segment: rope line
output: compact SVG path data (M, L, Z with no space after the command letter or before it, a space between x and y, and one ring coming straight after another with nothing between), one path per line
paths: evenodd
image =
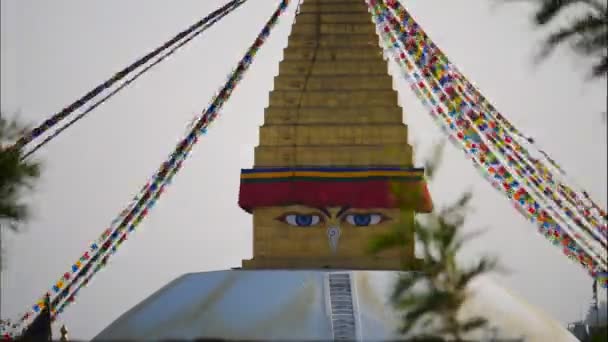
M179 143L166 161L162 163L159 169L151 178L134 199L112 222L111 227L105 230L98 242L91 245L90 251L85 252L79 260L84 260L78 266L74 272L79 271L75 276L64 280L65 275L60 280L61 284L53 286L53 291L58 293L50 304L53 320L73 301L74 297L82 287L86 286L92 277L107 264L109 258L126 239L127 235L135 230L138 224L144 219L173 177L181 168L183 162L187 157L198 140L200 135L205 133L210 124L214 121L223 105L228 99L245 72L249 69L257 52L269 36L272 29L277 23L279 17L288 7L290 0L281 0L276 10L264 26L261 32L240 61L225 84L213 98L207 109L202 112L195 125L183 140ZM33 317L45 306L39 301L33 308L34 313L30 311L23 315L17 324L12 325L12 329L18 329ZM72 293L71 288L84 278ZM61 303L66 298L65 302Z
M63 126L59 128L32 149L22 156L22 160L27 158L71 126L83 118L89 113L135 81L144 74L159 64L164 60L175 53L175 52L198 36L211 27L220 20L246 2L248 0L239 0L234 6L221 13L192 34L192 35L181 42L155 61L147 66L111 92L96 102Z
M20 138L11 148L18 149L22 148L54 126L108 88L124 78L129 74L181 40L185 37L203 26L225 11L233 7L241 4L248 0L233 0L220 8L214 11L185 30L179 33L159 47L125 68L115 74L112 77L96 87L71 104L49 118L41 124Z

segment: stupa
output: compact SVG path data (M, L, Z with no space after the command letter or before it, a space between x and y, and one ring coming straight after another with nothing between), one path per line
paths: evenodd
M259 340L381 340L397 338L401 315L393 310L388 298L400 271L416 269L413 235L405 236L411 245L372 256L367 251L371 238L393 228L396 223L413 224L415 212L430 212L433 206L423 178L424 170L413 166L413 149L408 143L408 131L379 42L375 27L364 0L307 0L302 3L289 39L260 132L260 143L255 149L255 164L252 169L242 170L239 206L253 215L253 259L243 261L241 269L188 274L176 279L124 314L100 333L96 340L151 340L213 338ZM468 305L472 314L487 313L501 323L501 328L516 337L527 336L537 340L554 341L571 340L568 332L552 320L486 279L477 282L479 296ZM395 206L400 200L390 190L395 182L418 200L409 202L410 212L404 215ZM487 304L499 301L488 309Z

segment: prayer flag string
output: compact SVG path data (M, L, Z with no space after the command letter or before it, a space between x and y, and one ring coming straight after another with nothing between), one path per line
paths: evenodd
M563 209L553 214L562 216L562 220L572 222L583 230L577 234L589 237L594 249L602 251L606 249L606 239L599 233L599 229L593 229L585 218L581 221L581 216L575 214L568 202L562 201L552 190L549 185L544 183L544 177L536 177L531 173L526 174L527 170L533 170L530 163L522 158L528 155L526 150L517 145L511 146L513 140L496 121L489 120L490 126L497 128L492 130L488 125L477 125L482 131L480 135L499 151L498 157L508 161L507 168L515 172L526 184L537 197L543 202L546 196L553 195L545 199ZM453 106L458 113L466 113L465 117L459 116L456 123L459 127L464 125L467 129L474 124L473 119L483 119L489 117L479 107L462 93L459 89L461 89L445 71L450 69L445 65L438 64L432 48L425 51L417 39L420 36L403 36L404 32L415 32L400 25L396 19L392 17L391 24L400 26L398 29L404 38L407 52L414 57L416 66L421 69L426 81L431 83L432 88L437 92L441 92L442 102L449 108ZM544 194L537 192L541 190ZM602 225L595 225L596 228Z
M63 312L66 306L74 302L74 298L79 291L88 284L93 276L107 265L108 260L122 244L149 212L173 177L177 173L201 134L205 133L210 124L216 119L220 110L252 63L254 58L269 36L271 31L276 25L280 16L284 13L291 0L281 0L277 8L231 74L226 83L215 96L205 111L196 117L196 123L191 129L189 133L177 146L175 150L122 212L112 222L110 226L71 267L70 271L65 273L42 298L51 293L56 294L51 303L51 311L54 319ZM1 332L6 339L18 335L18 330L35 317L44 307L44 301L38 300L15 324L5 321L0 326Z
M434 118L449 135L450 140L457 145L463 147L475 165L496 189L507 194L514 202L516 209L534 222L540 225L540 231L555 244L562 244L564 253L570 258L577 260L606 287L606 266L605 259L598 250L597 245L590 246L591 242L579 233L567 232L568 228L560 225L552 218L557 212L550 207L546 211L525 188L508 170L515 164L523 164L526 160L512 152L506 168L501 158L494 154L475 129L487 124L488 120L482 121L485 117L481 115L466 118L476 113L470 109L467 113L467 99L453 91L447 91L443 86L450 81L441 75L434 75L429 68L424 68L425 62L434 59L431 48L418 46L418 41L408 40L408 34L417 34L410 25L409 29L395 29L397 21L387 7L378 1L367 0L386 50L393 55L397 64L401 66L405 77L416 94L429 109ZM500 145L500 135L490 134L492 145ZM498 151L505 155L507 149L504 143ZM516 167L517 175L521 177L524 173ZM423 67L420 74L414 64ZM530 187L530 181L523 182ZM400 49L402 44L406 49ZM583 243L586 248L580 248Z
M405 35L409 40L409 48L417 49L415 56L416 62L422 61L426 67L432 68L434 73L444 73L438 77L441 83L455 82L456 87L451 87L452 91L465 93L467 98L472 101L476 109L483 109L488 116L494 119L493 126L494 133L503 138L500 142L504 143L504 148L521 153L533 167L528 166L523 170L536 175L534 183L545 180L548 186L542 190L549 193L559 207L564 210L568 217L573 217L574 213L568 208L563 208L570 203L594 228L592 233L605 247L608 234L606 212L597 205L584 190L575 191L561 182L555 180L548 167L538 159L531 157L527 150L518 144L518 140L523 140L523 143L534 145L534 140L525 136L492 106L472 83L467 80L449 60L444 53L440 50L399 2L395 0L387 0L386 4L395 11L399 20L394 20L394 23L402 24L401 35ZM563 178L568 178L564 171L543 150L538 151ZM508 136L507 131L515 135L512 137ZM560 200L560 196L565 198L566 202ZM486 118L482 113L482 119ZM582 225L577 221L577 225Z
M600 246L595 242L597 241L593 241L590 243L595 243L596 250L598 250L598 249L603 251L605 248L602 247L604 246ZM568 212L568 210L566 207L566 213L568 214L572 214L572 211ZM602 242L603 239L600 239L601 244L605 246L605 242ZM509 166L511 166L513 160L510 160L509 162ZM580 220L576 222L579 226L580 226ZM472 113L470 111L466 113L469 115ZM522 176L520 172L517 173L519 174L517 175ZM418 56L414 54L417 58ZM515 171L518 171L516 168ZM500 151L503 152L504 154L504 151ZM502 157L501 155L498 156ZM557 213L560 214L560 212ZM529 185L531 184L526 184ZM418 62L417 60L416 62ZM426 76L425 74L424 76ZM575 220L576 221L576 217ZM483 116L483 113L482 114ZM516 165L517 167L517 164Z

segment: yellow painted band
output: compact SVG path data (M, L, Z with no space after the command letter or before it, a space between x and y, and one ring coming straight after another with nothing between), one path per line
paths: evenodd
M424 172L416 171L377 171L355 172L329 172L307 171L300 171L292 172L288 171L286 172L251 173L245 174L241 174L241 179L260 179L275 178L298 177L312 177L335 178L352 178L376 176L422 176Z

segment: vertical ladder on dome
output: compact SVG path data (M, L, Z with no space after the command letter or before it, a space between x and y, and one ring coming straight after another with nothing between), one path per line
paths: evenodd
M329 286L329 295L331 310L332 333L335 341L350 341L357 340L355 315L353 303L350 275L349 273L330 273L328 278Z

